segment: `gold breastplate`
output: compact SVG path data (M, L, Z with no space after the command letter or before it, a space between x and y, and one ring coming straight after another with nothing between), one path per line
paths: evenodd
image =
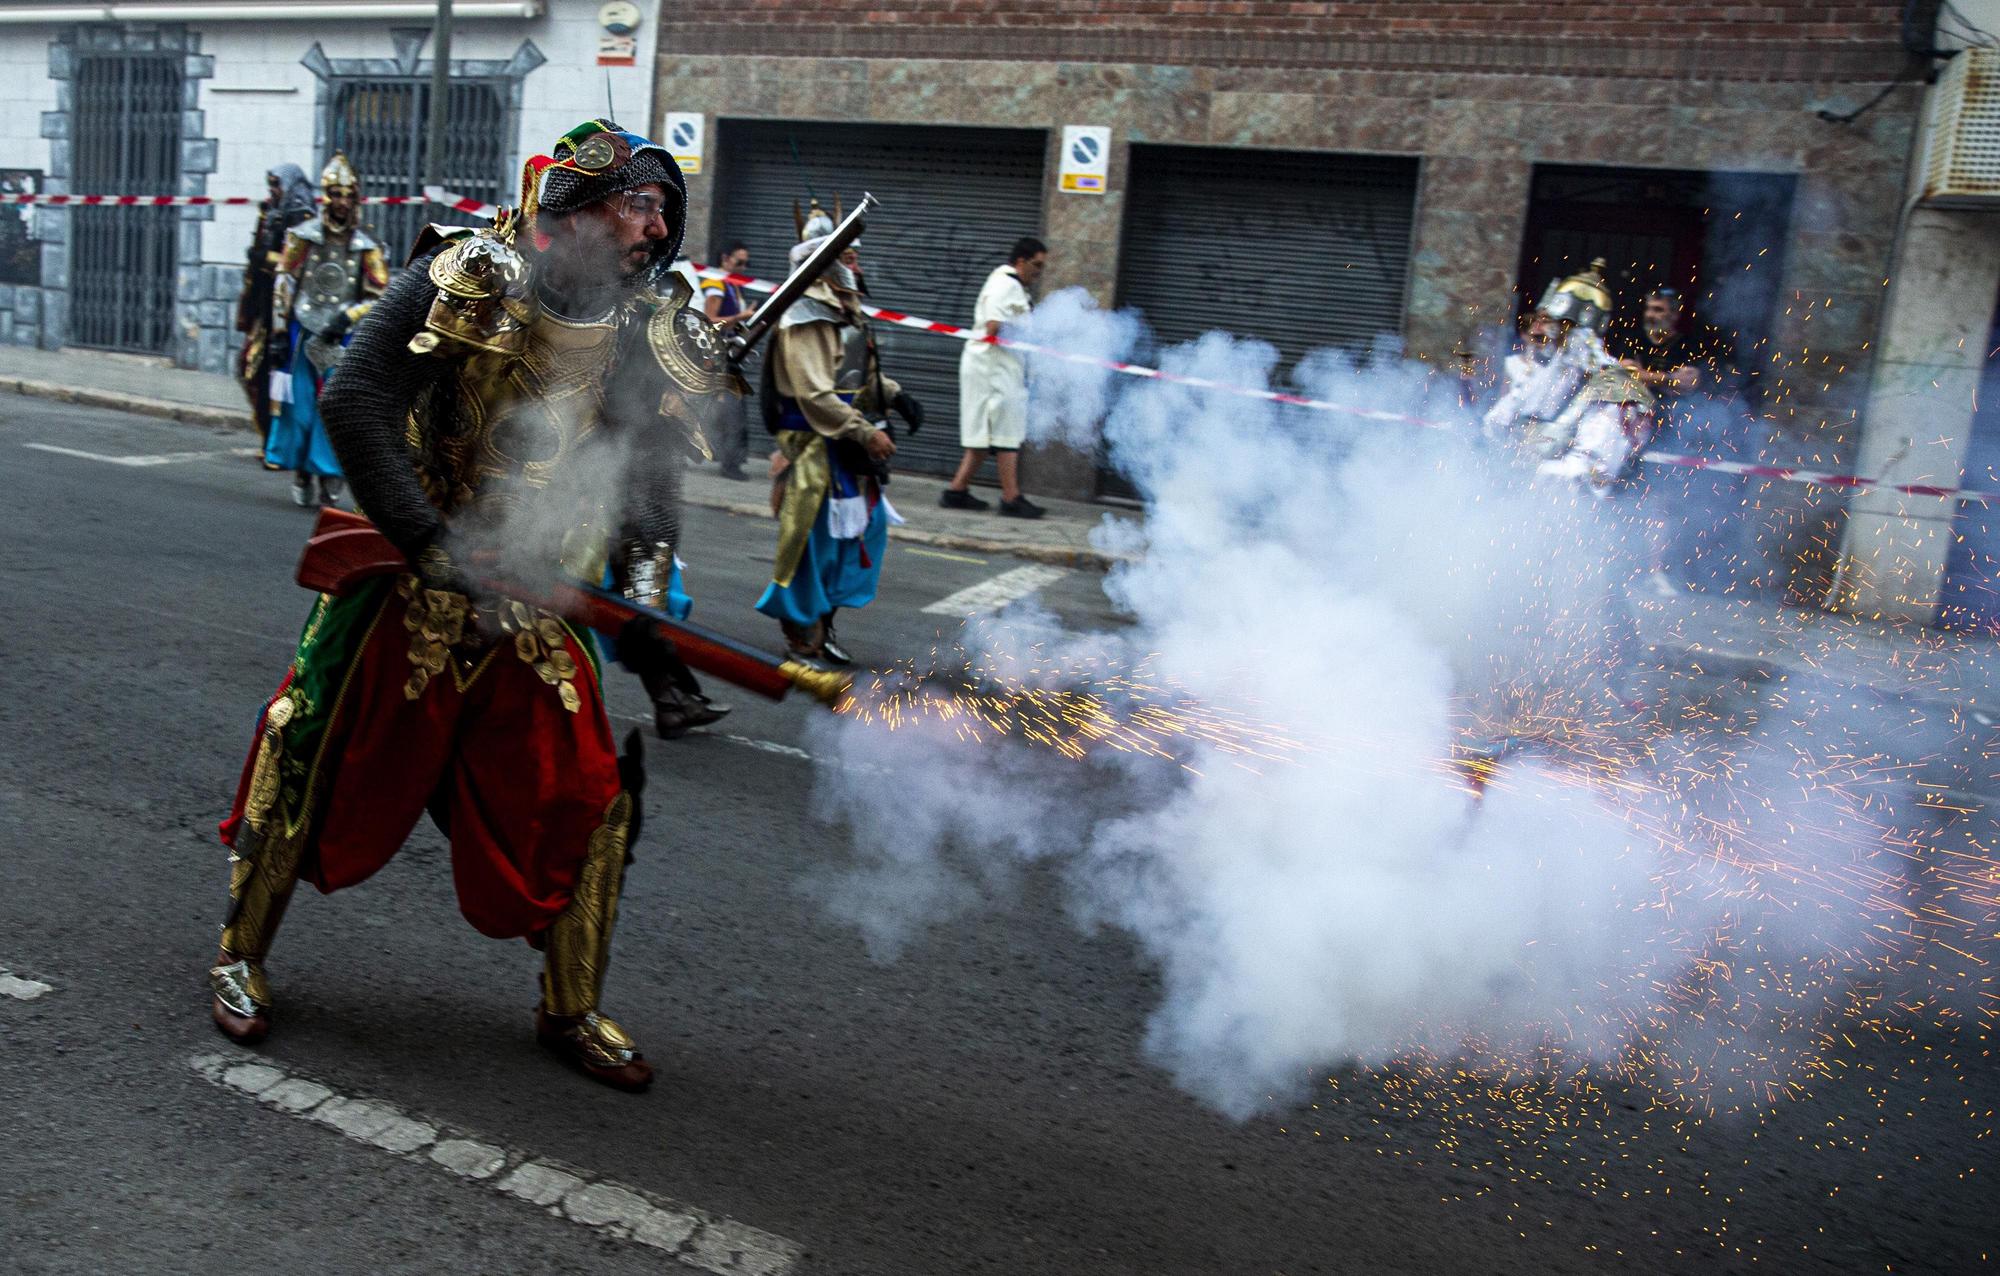
M448 515L470 508L482 519L500 518L535 491L547 489L580 447L600 427L606 382L619 329L615 316L580 323L540 311L528 322L519 353L480 352L463 361L453 370L455 419L450 433L434 437L433 471L445 490L432 494Z

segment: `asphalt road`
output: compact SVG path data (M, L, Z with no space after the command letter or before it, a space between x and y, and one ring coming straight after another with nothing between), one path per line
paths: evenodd
M271 962L283 1017L262 1055L333 1086L764 1229L803 1248L803 1273L1179 1273L1979 1270L1994 1246L1992 1114L2000 1095L1991 1057L1933 1067L1942 1039L1881 1046L1801 1103L1692 1123L1632 1111L1640 1153L1591 1182L1517 1148L1503 1169L1492 1147L1441 1149L1435 1120L1389 1117L1354 1077L1348 1101L1233 1123L1193 1102L1143 1059L1141 1039L1158 984L1117 932L1075 930L1053 881L1031 876L1019 897L928 936L896 964L878 965L797 884L849 854L845 831L814 820L803 730L812 708L736 699L738 711L713 733L649 747L648 829L627 885L607 1002L662 1070L649 1096L612 1094L555 1066L531 1040L536 954L478 937L457 916L441 841L426 828L378 878L333 898L301 892ZM189 1059L220 1050L202 987L227 873L213 830L228 801L258 703L278 681L309 601L288 579L309 518L241 449L244 437L8 397L0 413L0 966L52 989L32 1000L0 998L0 1269L27 1272L660 1272L665 1257L270 1109L197 1076ZM842 626L864 661L922 650L947 626L920 608L1017 564L894 546L879 602ZM767 573L771 524L694 510L686 550L700 620L767 645L775 627L748 610ZM1043 597L1073 627L1116 624L1092 576L1071 573ZM635 684L611 677L612 712L637 719L645 704ZM94 458L165 455L171 462L136 466ZM1964 834L1992 841L1983 810Z

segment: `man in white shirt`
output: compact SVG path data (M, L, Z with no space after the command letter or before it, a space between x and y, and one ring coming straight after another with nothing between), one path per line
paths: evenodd
M1025 440L1027 396L1025 369L1019 355L987 340L967 341L960 363L960 398L962 459L950 484L939 495L942 508L986 509L989 503L971 494L968 487L986 452L995 457L1003 499L999 511L1004 516L1033 519L1045 513L1021 494L1018 478L1019 449ZM980 338L997 337L1002 326L1026 316L1032 308L1029 291L1042 275L1047 263L1047 247L1035 237L1023 237L1015 243L1008 264L994 269L983 286L976 302L973 327Z

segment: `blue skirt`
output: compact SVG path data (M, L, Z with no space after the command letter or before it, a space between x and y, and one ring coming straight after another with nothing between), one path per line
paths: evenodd
M838 608L858 608L866 605L876 597L888 536L888 523L885 502L877 501L861 538L843 540L834 538L829 529L829 501L822 501L804 553L788 587L769 584L755 608L766 615L804 627L814 624Z
M281 404L273 422L265 453L266 463L291 471L339 478L343 473L318 411L318 397L323 386L316 370L304 354L297 327L293 324L293 355L290 366L292 402Z

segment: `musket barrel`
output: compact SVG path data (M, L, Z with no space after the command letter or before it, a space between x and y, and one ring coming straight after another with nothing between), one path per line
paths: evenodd
M791 273L727 342L727 357L738 365L776 325L778 320L864 231L866 212L881 205L872 195L865 192L859 203L822 241L810 257Z

